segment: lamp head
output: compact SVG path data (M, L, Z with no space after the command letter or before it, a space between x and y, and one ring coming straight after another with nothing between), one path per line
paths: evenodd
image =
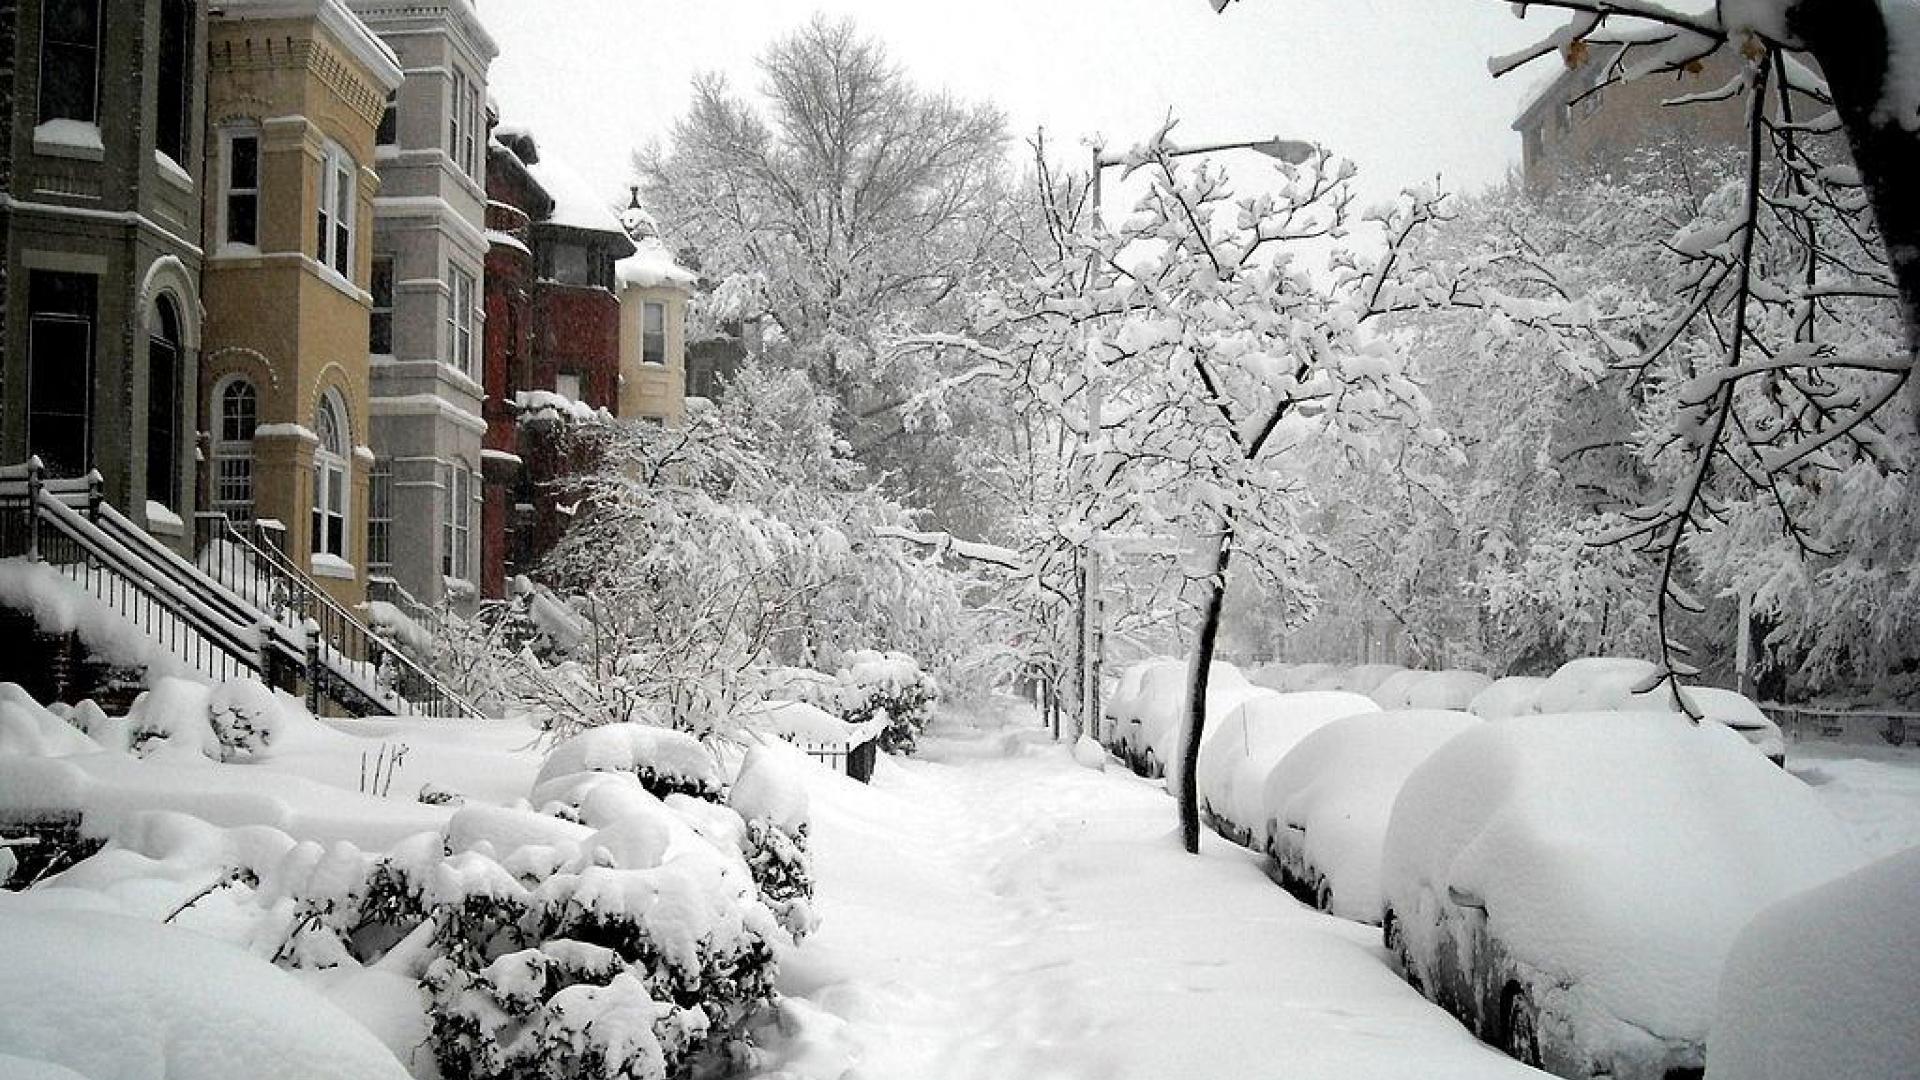
M1249 148L1268 156L1290 164L1299 165L1311 159L1319 150L1314 144L1299 140L1284 139L1277 137L1262 142L1253 144Z

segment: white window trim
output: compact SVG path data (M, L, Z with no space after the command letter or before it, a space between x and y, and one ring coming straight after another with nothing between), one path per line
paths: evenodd
M479 276L449 260L443 285L447 293L446 342L445 364L470 379L478 380L476 343L479 337L476 314L480 297ZM462 358L460 347L464 342L466 355Z
M326 145L321 164L322 169L317 214L329 220L329 227L315 254L318 263L351 285L356 263L358 243L358 184L359 165L341 145L329 141ZM346 213L344 217L345 234L344 273L336 267L342 223L339 207L343 177L348 185Z
M329 448L321 438L316 442L313 453L314 485L310 502L310 528L315 529L308 546L316 570L323 557L345 562L351 546L351 514L352 478L351 451L344 454ZM322 396L316 410L315 431L319 432L325 426L319 423L318 409L333 411L337 435L351 448L352 434L345 404L336 391L328 390ZM336 478L339 485L340 551L329 550L324 544L327 520L336 514L327 508Z
M464 462L443 463L443 516L441 534L443 548L441 568L443 577L450 581L471 582L473 569L471 546L473 534L473 506L475 499L474 471Z
M236 125L222 128L219 133L218 168L218 197L216 201L215 250L218 254L255 255L260 254L259 237L265 203L263 190L259 186L265 163L263 158L264 140L260 127L251 125ZM229 198L236 193L251 193L255 201L254 241L250 243L228 240ZM255 142L256 175L253 189L236 189L232 188L232 143L239 138L252 138Z
M95 0L95 19L93 116L89 118L66 118L94 126L97 134L102 115L105 76L104 71L108 12L105 0ZM37 120L44 107L46 80L43 75L37 79L33 118L39 126L46 126ZM45 26L43 21L38 46L37 71L44 73L46 66L46 49ZM100 156L85 155L86 160L102 160L104 150L102 146ZM36 152L39 152L38 130L36 128Z

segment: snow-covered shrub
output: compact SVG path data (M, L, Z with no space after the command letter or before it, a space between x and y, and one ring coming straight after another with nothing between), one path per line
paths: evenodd
M212 731L220 746L222 759L228 761L250 759L270 746L280 727L280 707L272 690L254 679L240 677L215 686L208 702L208 720Z
M939 685L910 656L895 652L860 651L850 655L848 666L838 673L837 713L850 724L861 725L880 719L886 725L880 736L880 747L888 753L909 754L916 748L918 736L930 719L939 697Z
M647 790L660 799L677 792L705 799L718 799L724 786L715 757L696 739L684 733L644 724L628 723L589 728L555 746L536 779L536 793L549 781L595 772L626 772L636 776Z
M797 750L784 744L770 742L749 749L731 793L730 805L746 823L742 851L762 898L785 929L797 940L812 932L818 921L811 905L814 887L808 843L810 816L809 798L796 770L813 766Z

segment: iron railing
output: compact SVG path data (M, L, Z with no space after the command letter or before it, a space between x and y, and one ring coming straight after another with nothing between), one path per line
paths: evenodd
M1836 709L1805 705L1787 705L1769 702L1758 705L1780 727L1787 738L1795 742L1818 739L1848 742L1869 743L1875 739L1896 747L1911 745L1920 749L1920 712L1895 709Z
M418 715L444 718L479 717L479 711L393 643L380 636L330 595L284 553L278 533L259 522L250 523L251 536L237 528L222 512L196 514L196 548L200 570L238 592L279 626L302 629L311 634L311 647L318 652L318 672L309 696L322 692L345 706L367 714Z
M196 565L151 536L103 500L98 472L76 479L49 478L37 457L22 465L0 467L0 556L26 557L70 578L191 669L216 680L248 673L283 688L304 679L312 707L324 696L354 714L479 717L472 706L401 651L369 629L288 559L256 522L257 541L240 532L221 514L196 514Z

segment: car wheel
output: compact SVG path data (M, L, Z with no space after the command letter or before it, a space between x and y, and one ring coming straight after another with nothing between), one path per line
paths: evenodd
M1324 877L1318 880L1314 894L1315 907L1324 912L1331 909L1331 889Z
M1510 985L1507 991L1503 1019L1505 1036L1504 1048L1509 1055L1524 1064L1536 1067L1541 1065L1538 1031L1538 1013L1527 992L1517 985Z

